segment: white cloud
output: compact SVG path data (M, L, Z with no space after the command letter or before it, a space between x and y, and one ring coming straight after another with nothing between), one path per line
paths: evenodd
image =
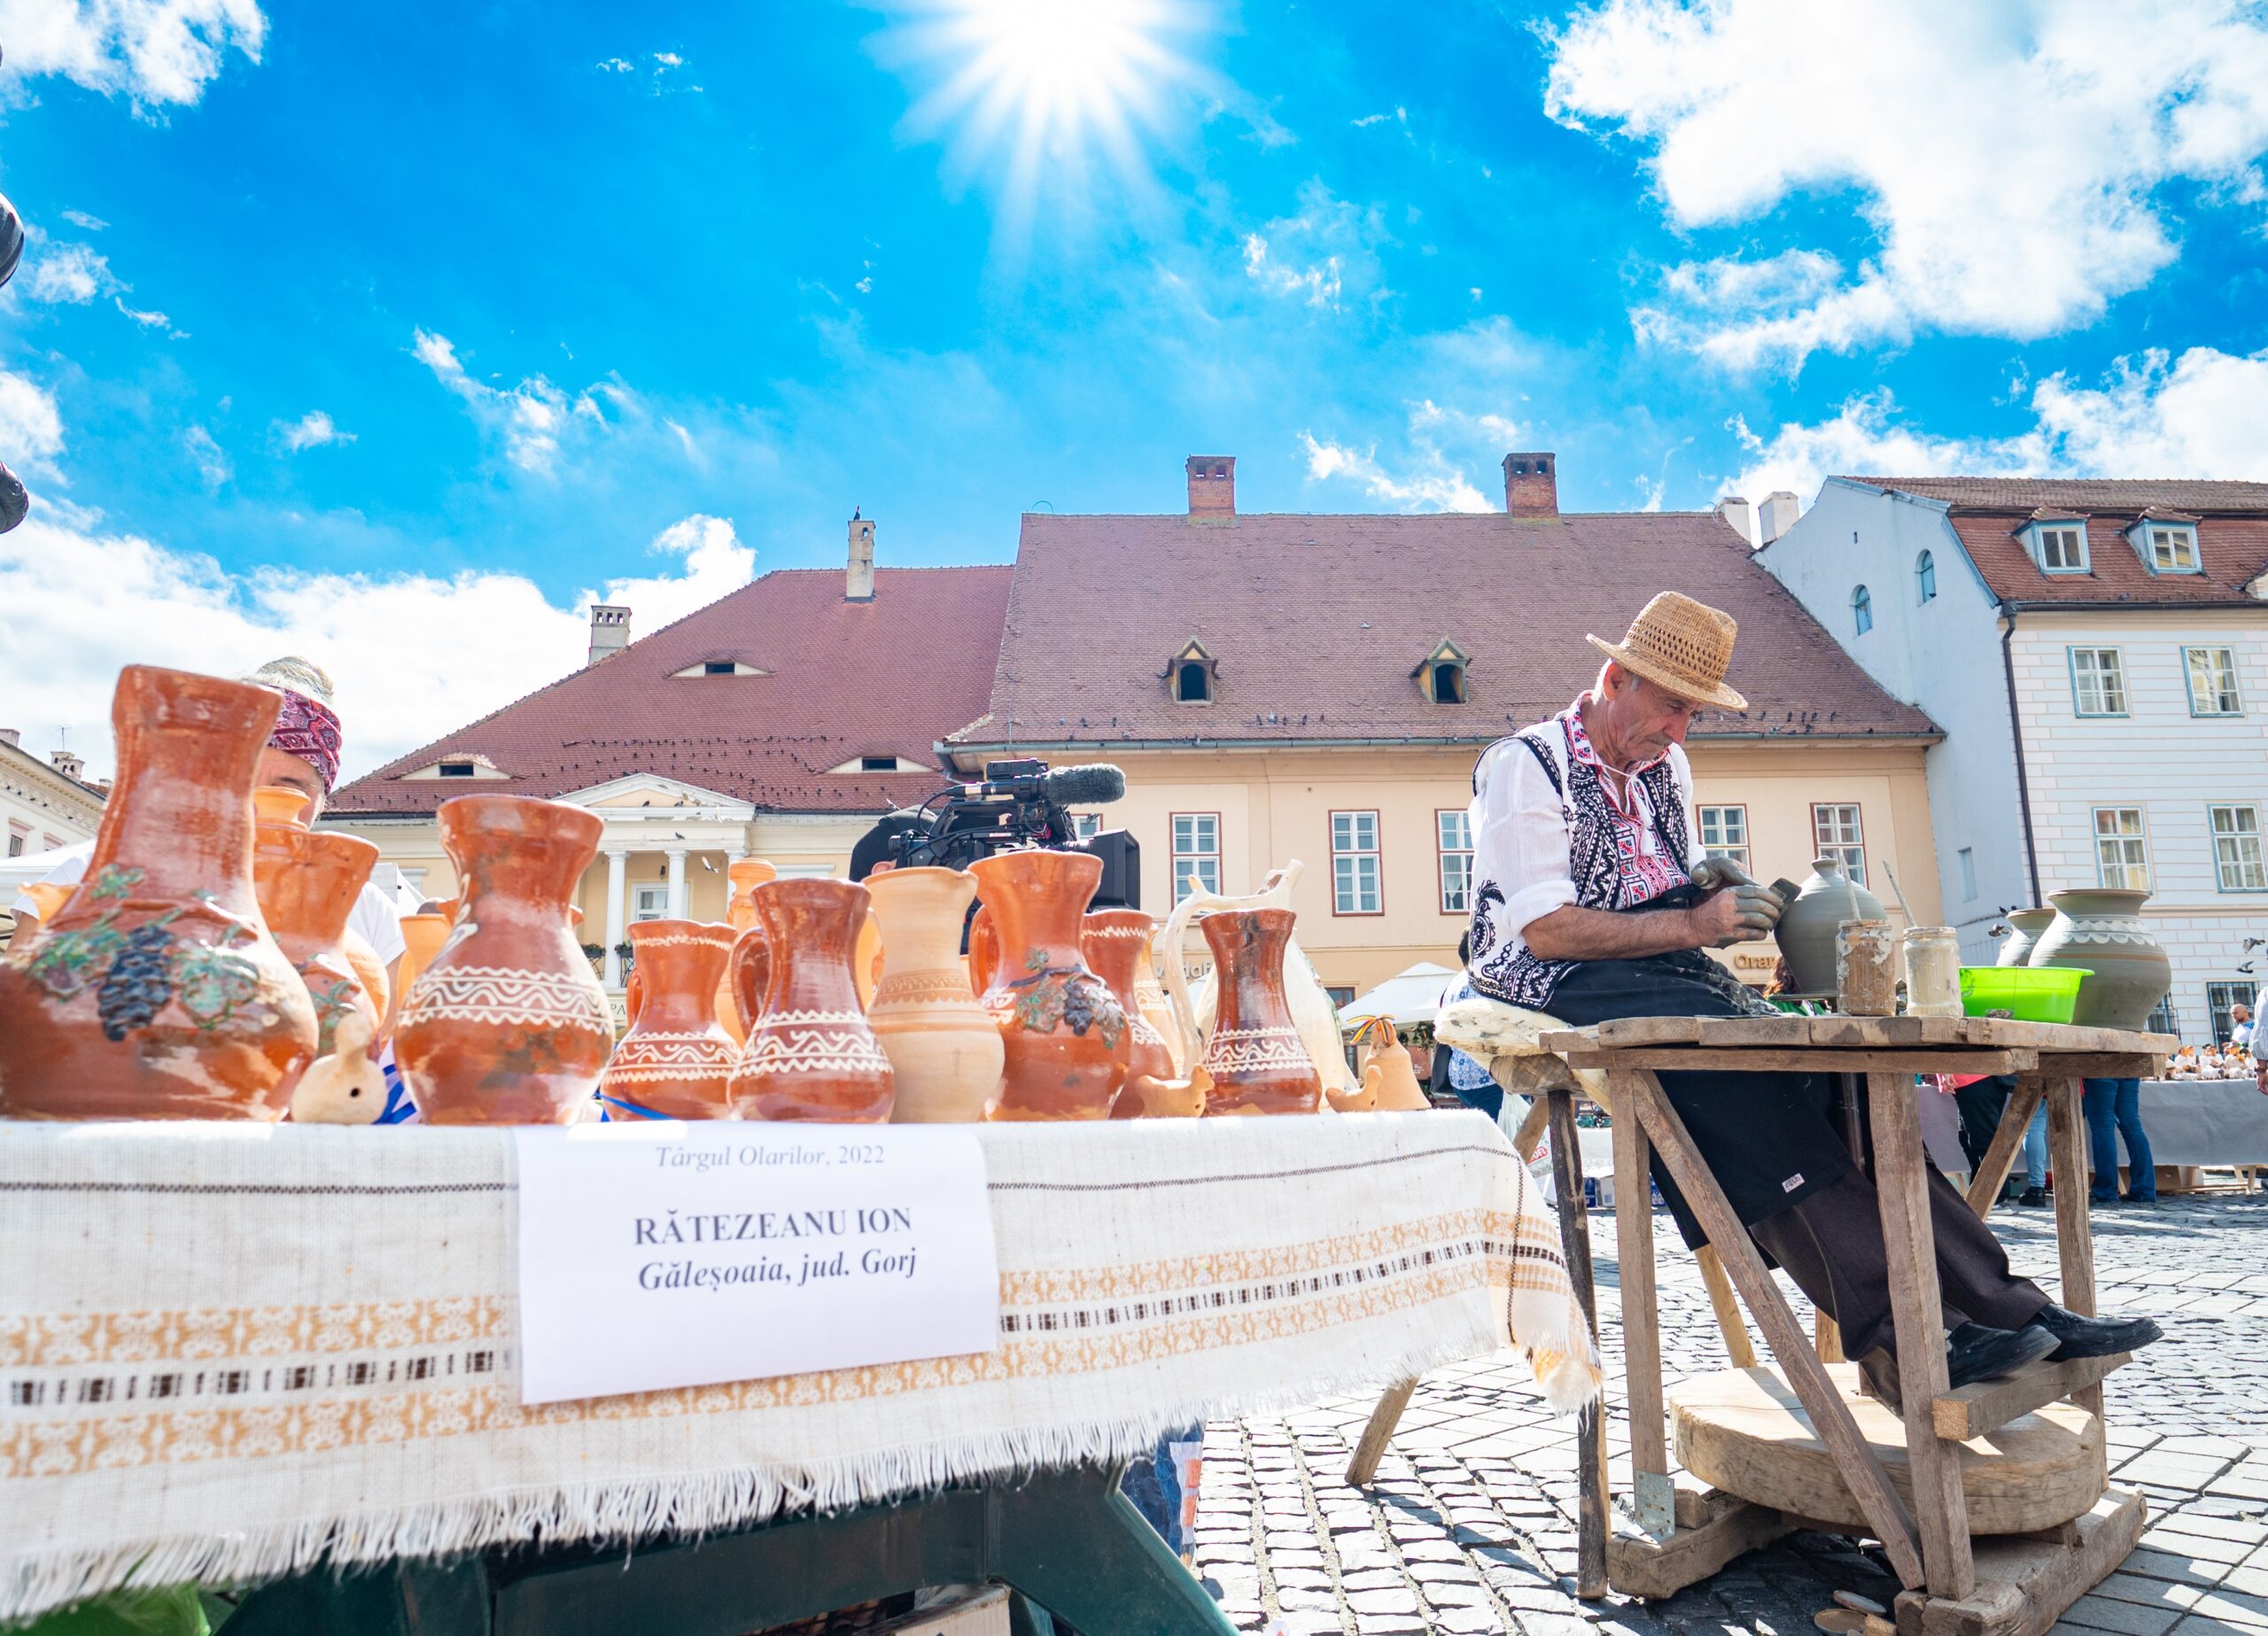
M632 608L634 635L649 634L747 585L754 575L755 550L739 541L731 520L695 513L664 529L648 547L650 553L681 559L681 570L655 577L610 580L602 599L585 595L584 605L595 599Z
M124 92L139 105L193 105L220 71L230 49L258 63L267 22L255 0L0 0L0 39L5 40L4 80L18 81L37 75L58 74L106 95Z
M105 229L109 223L87 213L71 209L61 212L63 218L88 232L98 232Z
M1247 275L1272 293L1300 296L1309 307L1338 309L1342 285L1340 256L1332 255L1304 268L1285 266L1270 261L1269 240L1254 232L1244 240L1244 259Z
M128 288L110 271L106 258L82 244L49 241L34 243L29 259L25 289L31 299L46 303L82 305Z
M355 434L339 430L328 413L320 409L312 409L295 423L275 422L271 427L276 440L286 451L295 454L307 449L356 441Z
M611 57L599 62L596 66L601 72L625 73L633 72L633 66L629 61L618 57Z
M139 325L162 330L172 339L188 338L184 332L174 328L167 314L156 309L136 309L126 304L122 298L114 296L113 304L120 314Z
M1759 220L1798 196L1854 191L1874 248L1851 270L1829 251L1796 244L1754 259L1723 255L1670 269L1660 302L1633 314L1641 332L1742 368L1934 330L2032 339L2091 322L2114 297L2141 286L2179 253L2160 191L2180 181L2256 201L2268 139L2268 21L2246 0L1875 0L1823 6L1804 0L1604 0L1551 34L1547 111L1566 124L1607 126L1649 145L1651 172L1674 224L1692 230Z
M2158 350L2118 363L2101 383L2086 387L2058 374L2036 383L2030 397L2032 424L2003 437L1966 438L1937 437L1901 423L1887 390L1852 399L1832 418L1813 424L1784 423L1767 439L1735 423L1749 461L1720 491L1755 499L1775 490L1793 491L1808 505L1829 474L1923 476L1938 475L2256 479L2268 469L2268 350L2245 356L2199 346L2174 360Z
M183 434L182 439L207 488L217 489L230 481L234 476L232 461L208 429L200 424L191 424Z
M1301 189L1299 213L1269 221L1262 229L1246 233L1240 249L1247 278L1270 295L1298 299L1314 309L1338 311L1347 292L1374 302L1386 297L1375 246L1389 239L1378 207L1363 208L1335 198L1319 180L1311 180Z
M1310 432L1300 434L1306 454L1308 477L1314 481L1349 480L1360 485L1367 497L1405 511L1481 512L1491 508L1488 500L1436 449L1423 449L1401 473L1390 472L1378 461L1375 445L1358 451L1348 446L1317 439Z
M62 424L54 399L47 391L25 377L0 369L0 458L23 476L61 481L53 460L66 447Z
M592 394L586 392L571 398L541 375L529 376L507 391L476 381L466 373L447 337L421 330L416 330L412 352L442 384L466 402L478 424L502 439L508 459L523 469L548 477L555 472L561 450L561 438L579 421L602 426L604 419Z

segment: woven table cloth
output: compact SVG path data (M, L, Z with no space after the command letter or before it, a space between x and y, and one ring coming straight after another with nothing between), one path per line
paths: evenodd
M128 1584L237 1583L316 1565L441 1554L522 1539L623 1539L744 1524L800 1506L840 1507L1015 1469L1130 1456L1200 1419L1282 1408L1508 1345L1527 1353L1546 1400L1568 1409L1597 1391L1596 1357L1570 1292L1556 1227L1499 1131L1476 1113L975 1126L984 1151L1000 1272L999 1346L995 1353L523 1407L516 1377L517 1165L509 1130L167 1124L0 1125L0 1619Z

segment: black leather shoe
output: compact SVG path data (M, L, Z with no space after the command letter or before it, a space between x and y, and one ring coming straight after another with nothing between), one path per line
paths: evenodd
M2020 1206L2030 1207L2043 1207L2049 1202L2047 1193L2042 1188L2031 1187L2022 1193L2016 1202Z
M2037 1322L2013 1332L1965 1322L1949 1333L1947 1356L1948 1386L1953 1388L1999 1377L2054 1352L2059 1343L2055 1334Z
M2163 1330L2155 1320L2146 1317L2123 1319L2087 1318L2051 1302L2034 1316L2032 1327L2044 1329L2054 1336L2059 1344L2050 1355L2054 1361L2100 1357L2133 1351L2163 1338Z

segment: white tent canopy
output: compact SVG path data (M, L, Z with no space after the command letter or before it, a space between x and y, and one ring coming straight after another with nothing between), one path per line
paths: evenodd
M1443 988L1455 974L1451 968L1424 962L1412 965L1340 1010L1341 1027L1350 1030L1376 1017L1387 1018L1398 1030L1433 1022Z

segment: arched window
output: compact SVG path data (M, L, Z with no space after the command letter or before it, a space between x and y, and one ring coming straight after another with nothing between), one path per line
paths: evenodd
M1873 621L1870 593L1866 586L1862 585L1853 588L1851 598L1851 605L1856 633L1863 636L1872 628Z
M1465 702L1463 664L1453 660L1443 660L1431 665L1431 696L1435 703L1462 703Z
M1177 664L1177 699L1184 702L1207 702L1210 701L1211 694L1208 667L1200 661L1184 660Z
M1932 552L1925 549L1919 554L1916 565L1919 601L1924 604L1933 601L1937 593L1937 578Z

